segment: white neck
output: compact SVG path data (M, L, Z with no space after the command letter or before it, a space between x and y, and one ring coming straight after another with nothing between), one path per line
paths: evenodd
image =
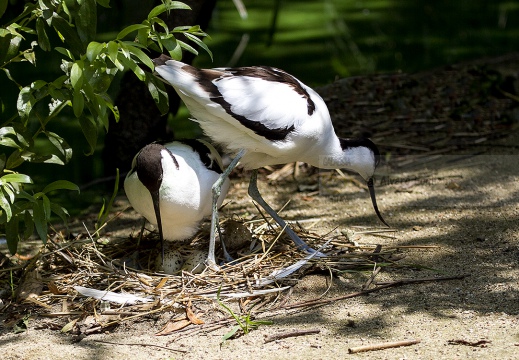
M375 156L373 152L370 148L363 146L354 146L343 149L340 140L335 137L327 142L327 150L324 152L311 154L310 157L311 161L306 161L312 165L324 169L333 169L344 168L358 173L366 180L372 177L375 170Z

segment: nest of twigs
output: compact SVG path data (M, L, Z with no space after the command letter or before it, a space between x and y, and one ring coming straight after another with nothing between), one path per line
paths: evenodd
M277 280L272 277L277 271L292 266L307 255L298 251L278 228L261 221L242 222L227 220L233 224L227 227L227 237L230 230L240 228L239 233L250 232L250 236L242 246L234 250L234 255L239 257L234 263L222 265L220 271L205 270L200 275L182 271L174 275L167 275L154 271L153 265L159 252L158 239L156 233L149 233L139 239L132 237L109 240L92 236L87 232L69 241L57 234L19 273L22 277L17 293L18 302L28 302L38 307L38 313L44 317L68 319L53 325L60 329L67 324L69 332L73 330L88 334L138 317L147 318L151 315L168 311L180 312L192 304L199 310L207 306L214 309L216 302L240 299L249 305L241 311L248 312L253 309L256 314L276 307L279 295L306 273L318 271L335 274L356 271L371 271L377 267L396 266L403 255L397 248L384 248L366 243L366 237L381 236L392 236L389 230L364 230L336 232L323 237L305 230L300 224L292 224L299 236L315 248L327 253L329 257L310 260L297 271L286 278ZM189 249L207 246L208 234L203 230L191 243L182 245ZM85 328L83 322L92 317L96 320ZM114 301L110 294L123 297ZM87 288L94 293L84 292ZM106 315L104 321L99 315ZM82 331L78 326L83 324Z

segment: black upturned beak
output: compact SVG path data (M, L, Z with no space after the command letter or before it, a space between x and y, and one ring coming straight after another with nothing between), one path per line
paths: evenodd
M377 204L375 195L375 191L374 187L373 178L370 178L367 182L367 184L372 202L374 209L378 217L381 221L384 224L388 227L390 227L385 221L382 217L379 211Z

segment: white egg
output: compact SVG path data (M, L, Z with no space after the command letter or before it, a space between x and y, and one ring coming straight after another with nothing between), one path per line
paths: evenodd
M252 235L248 227L241 222L231 219L227 221L223 224L224 232L224 243L227 250L232 253L245 247L251 243L252 239Z
M205 267L206 269L205 261L208 255L208 252L203 250L193 250L185 259L184 266L183 264L182 269L193 274L198 274L204 271Z
M176 273L180 271L184 262L182 255L178 249L165 250L164 260L163 267L162 264L162 258L160 254L157 259L156 264L157 269L161 269L167 274L171 275Z

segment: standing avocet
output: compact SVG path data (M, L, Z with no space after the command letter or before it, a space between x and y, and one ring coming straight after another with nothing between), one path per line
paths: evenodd
M297 236L262 198L257 188L257 169L265 166L300 161L324 169L345 168L357 172L366 180L374 209L380 220L386 225L378 209L374 191L373 176L380 157L378 149L370 139L344 139L336 136L326 104L316 92L289 74L279 69L264 66L256 67L199 69L162 55L154 60L156 72L168 83L173 86L207 136L236 156L213 187L213 212L210 242L214 243L218 222L216 207L221 185L239 161L247 169L253 170L249 186L249 195L264 208L287 233L298 247L311 253L316 252ZM215 259L208 259L211 266Z

